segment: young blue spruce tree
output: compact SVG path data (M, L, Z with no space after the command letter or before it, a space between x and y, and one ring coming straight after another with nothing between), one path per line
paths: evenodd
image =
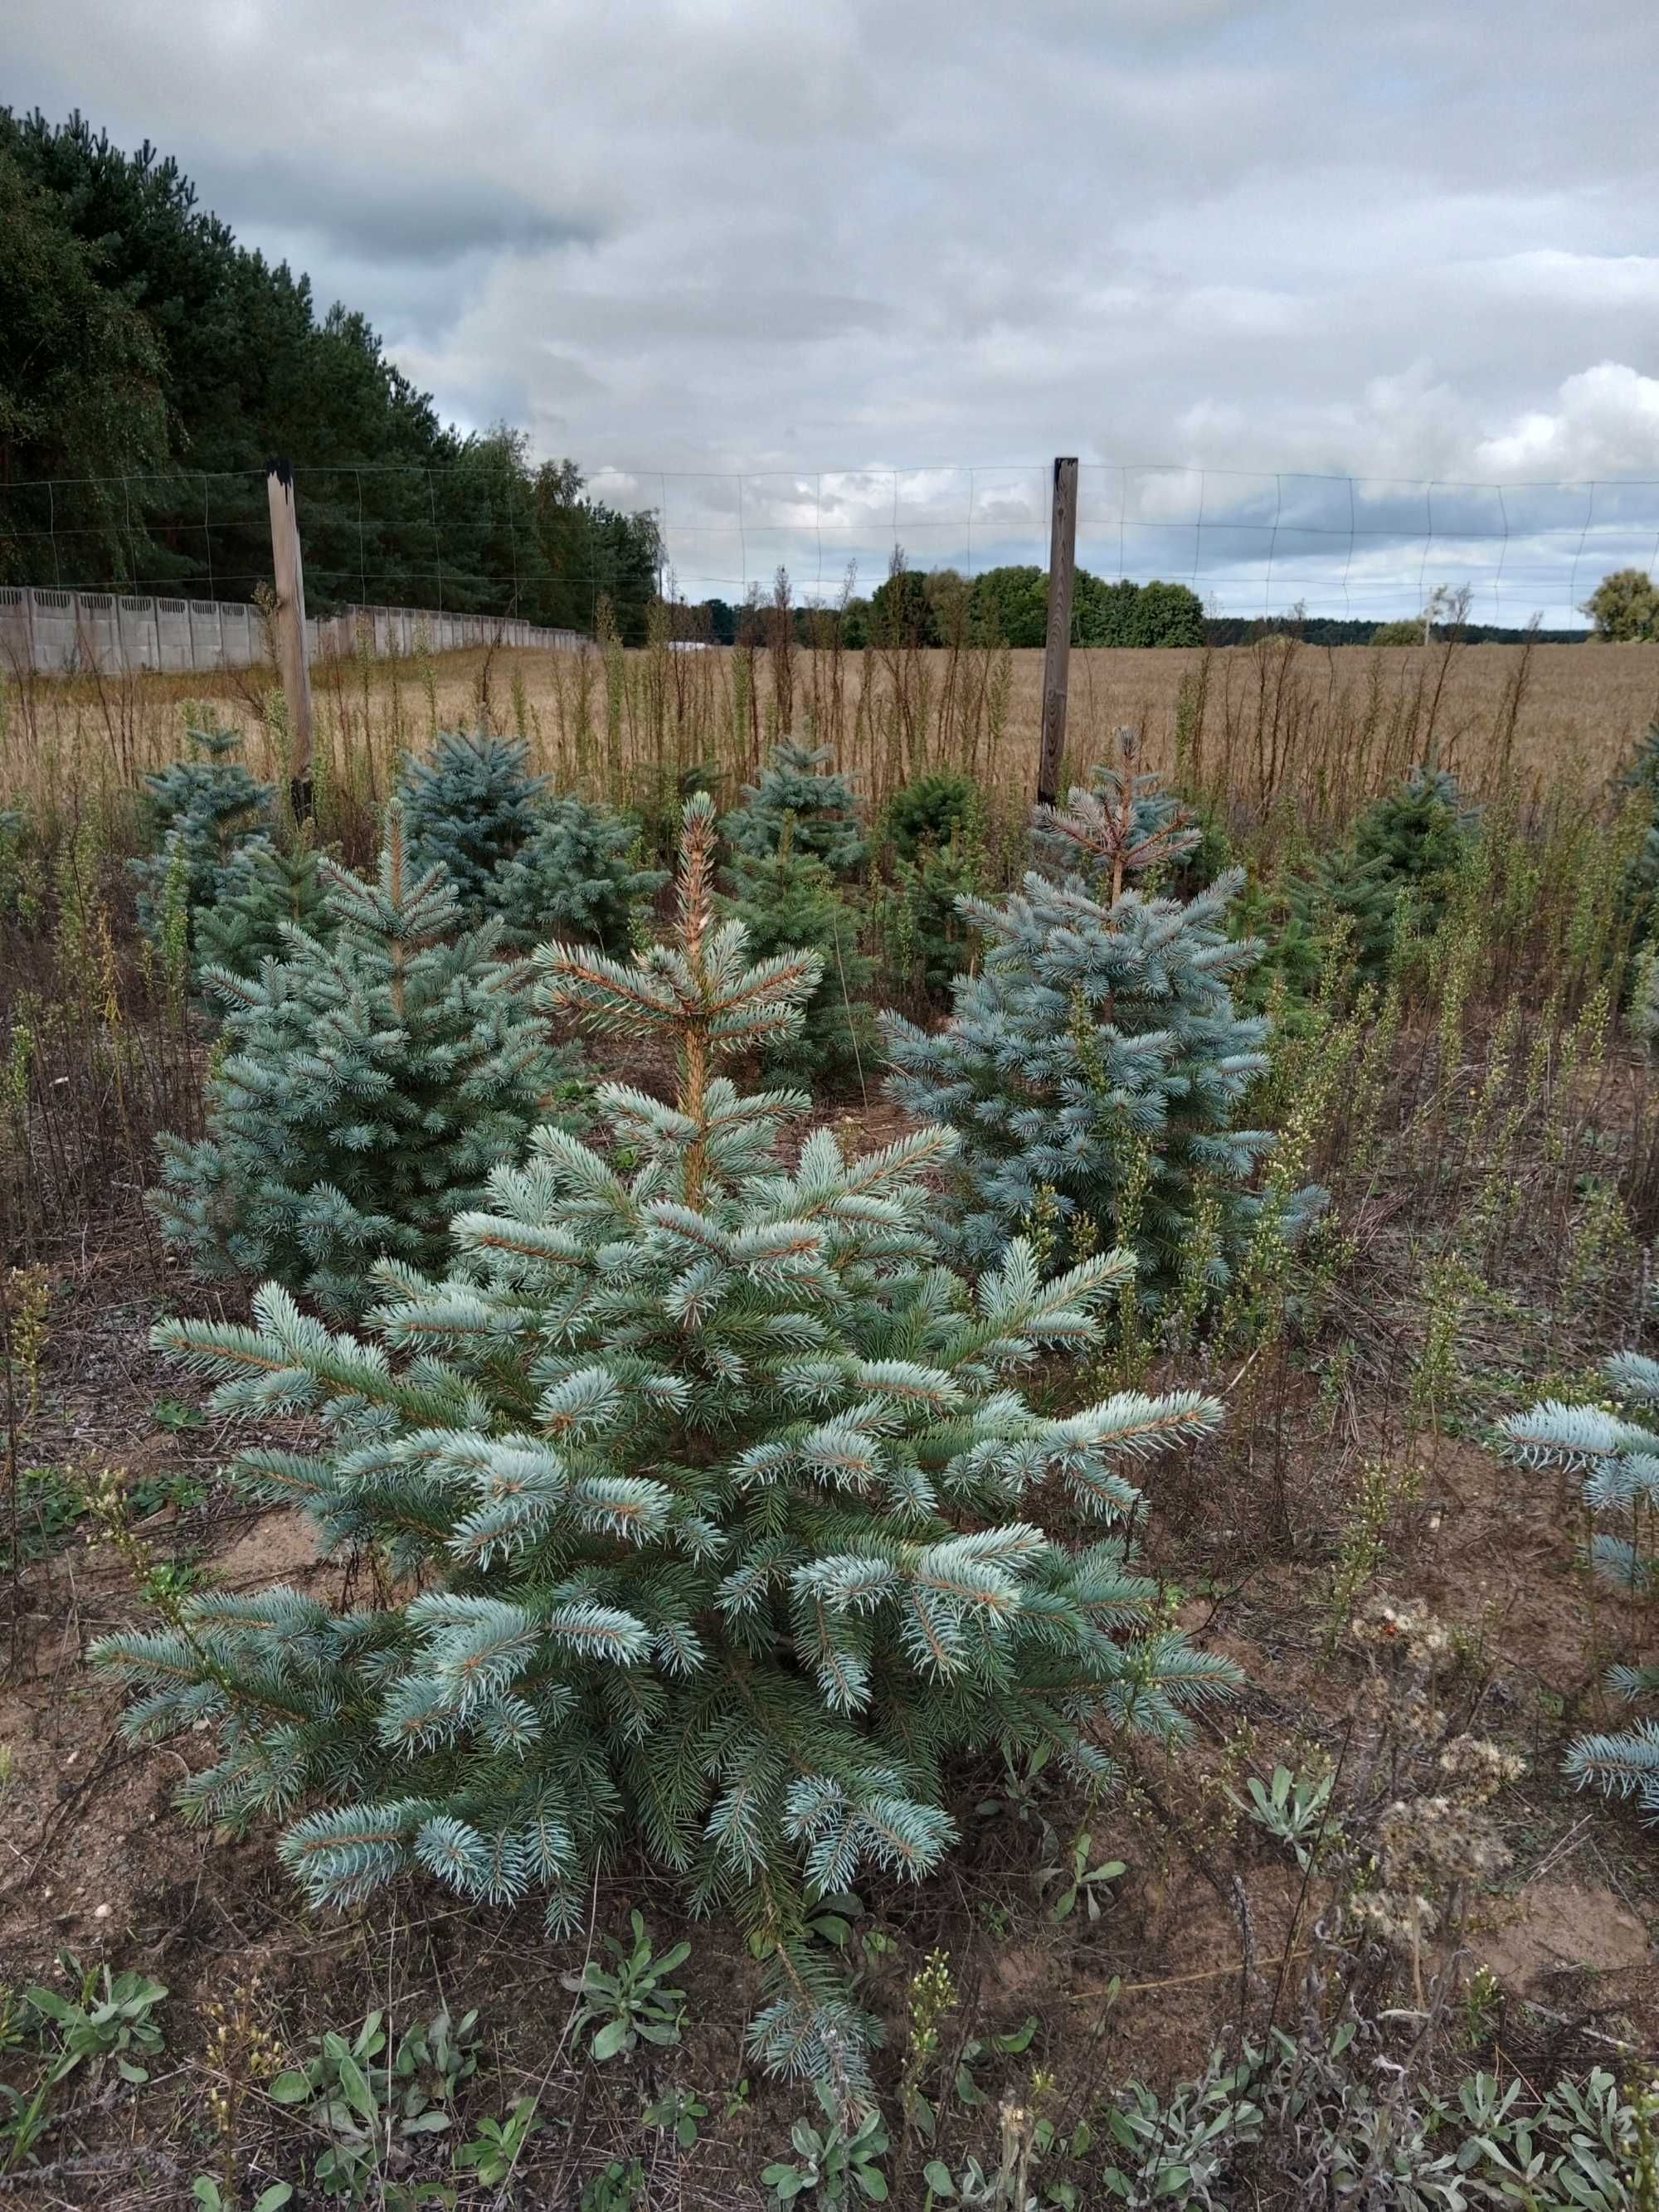
M953 985L953 1012L933 1034L894 1014L883 1018L895 1072L888 1092L911 1113L946 1121L961 1133L962 1212L951 1241L971 1261L994 1256L1025 1229L1040 1223L1062 1260L1124 1243L1139 1260L1138 1295L1150 1311L1197 1265L1202 1283L1219 1291L1261 1218L1261 1203L1248 1186L1274 1141L1271 1133L1236 1126L1246 1088L1266 1066L1267 1020L1237 1011L1231 986L1261 955L1259 941L1229 942L1226 915L1245 878L1236 870L1186 903L1130 887L1191 847L1197 836L1154 778L1134 772L1130 745L1123 769L1099 770L1093 791L1073 790L1067 808L1039 811L1036 848L1063 876L1029 872L1021 890L996 902L969 896L958 902L988 943L981 969ZM1324 1199L1310 1186L1278 1206L1273 1232L1294 1242Z
M785 848L820 862L836 875L845 877L857 870L866 856L866 839L858 799L847 778L830 769L830 748L811 749L787 738L772 747L769 760L756 785L744 787L744 805L726 816L720 828L733 853L741 859L763 859Z
M283 958L289 948L288 930L297 928L320 940L332 935L334 921L316 848L307 837L288 850L262 837L242 845L222 870L218 892L211 904L196 908L191 918L194 954L198 969L219 969L248 980L258 975L265 960Z
M448 872L455 896L467 915L475 920L500 905L500 872L531 839L547 779L530 775L528 746L521 741L495 735L483 723L477 732L440 732L428 757L405 755L398 782L410 863L418 869L441 864Z
M666 872L643 866L635 825L615 811L573 794L556 799L538 815L528 842L501 868L496 881L498 906L514 941L532 945L553 939L580 940L617 956L628 951L637 923L667 880Z
M574 1072L572 1055L552 1051L530 1002L528 965L503 959L498 921L467 931L443 869L410 870L397 806L392 808L377 880L370 884L323 859L328 936L283 925L284 955L246 977L223 968L205 969L202 984L222 1008L228 1048L210 1081L206 1136L197 1143L163 1138L162 1182L151 1200L166 1236L204 1276L272 1279L339 1319L360 1315L373 1295L368 1271L385 1255L428 1267L442 1261L451 1214L479 1198L491 1169L518 1156L529 1133Z
M256 1444L236 1472L251 1495L303 1506L331 1546L370 1549L384 1564L381 1607L339 1613L293 1589L192 1595L173 1627L108 1638L98 1655L138 1692L128 1726L141 1739L210 1724L219 1754L181 1793L195 1819L240 1827L266 1814L287 1822L281 1856L314 1903L353 1904L410 1867L479 1904L541 1898L554 1932L580 1927L596 1865L634 1848L682 1878L697 1906L734 1911L767 1961L772 1990L751 2031L758 2057L859 2095L871 2033L807 1926L814 1902L869 1874L922 1878L951 1846L950 1762L1047 1746L1078 1775L1109 1776L1114 1737L1181 1738L1188 1707L1229 1687L1234 1671L1170 1629L1127 1550L1128 1464L1216 1426L1221 1407L1199 1394L1123 1395L1064 1415L1035 1412L1012 1379L1045 1349L1085 1349L1131 1261L1112 1252L1045 1285L1023 1243L970 1285L938 1261L921 1178L955 1144L937 1127L860 1158L819 1129L785 1165L778 1136L807 1102L783 1090L741 1096L718 1063L788 1034L817 977L813 957L788 952L749 967L741 926L714 918L714 814L706 797L686 807L675 933L625 965L568 945L539 954L548 1006L677 1046L680 1076L672 1103L615 1085L599 1100L627 1150L626 1168L551 1126L454 1223L454 1264L443 1279L386 1263L368 1335L331 1334L272 1284L257 1297L254 1325L167 1322L155 1343L219 1382L224 1412L321 1417L317 1448Z
M160 928L164 915L174 906L191 915L213 906L234 879L237 859L249 846L267 844L274 820L274 787L258 781L238 757L243 738L236 730L192 724L186 727L187 755L144 778L144 811L152 850L131 862L141 924L150 932Z
M1592 1536L1589 1549L1592 1571L1622 1592L1652 1603L1659 1597L1659 1362L1632 1351L1609 1357L1602 1369L1612 1405L1573 1406L1547 1400L1503 1423L1499 1439L1505 1455L1524 1465L1551 1465L1583 1471L1585 1504L1605 1525ZM1647 1817L1659 1820L1659 1717L1638 1716L1616 1732L1581 1735L1569 1747L1565 1767L1571 1778L1615 1796L1633 1796ZM1659 1666L1617 1665L1608 1671L1607 1690L1623 1700L1659 1699Z

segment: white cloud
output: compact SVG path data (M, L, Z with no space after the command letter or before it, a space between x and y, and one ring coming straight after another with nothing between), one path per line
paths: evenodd
M89 0L10 0L8 96L61 114L76 104L129 144L147 135L179 156L248 240L303 261L323 301L342 293L377 322L398 360L460 421L520 420L542 450L640 471L862 469L915 464L1038 464L1033 536L1041 537L1042 462L1055 452L1227 471L1446 478L1659 471L1654 380L1632 365L1659 361L1659 259L1650 252L1659 48L1632 35L1630 0L1471 0L1455 15L1423 0L1378 10L1288 0L857 0L780 9L773 0L177 0L147 12ZM1170 480L1144 494L1178 521L1186 491ZM1024 487L995 494L1021 530L1032 501Z
M1480 441L1475 459L1481 472L1497 477L1510 475L1541 476L1565 480L1644 476L1659 478L1659 380L1630 366L1607 360L1562 380L1554 407L1529 410L1514 419L1506 428Z

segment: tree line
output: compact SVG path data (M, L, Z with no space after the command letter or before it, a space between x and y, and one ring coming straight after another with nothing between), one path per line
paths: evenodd
M127 154L76 112L64 124L0 107L0 581L246 599L270 572L264 463L281 453L302 471L307 597L319 611L353 600L517 615L538 623L594 629L607 603L622 636L639 642L657 589L660 545L654 516L621 512L589 495L574 462L532 463L526 434L502 425L480 435L452 426L389 359L367 318L339 303L319 313L307 277L241 246L177 164L148 143Z
M716 644L760 642L770 636L781 613L793 623L797 642L808 647L836 641L847 649L1003 645L1025 649L1046 643L1048 621L1048 574L1036 565L1006 565L969 577L949 567L921 573L905 566L902 549L896 549L889 578L867 597L850 595L831 608L788 606L787 579L781 570L778 591L767 601L755 586L741 605L711 598L690 611L691 623ZM1202 601L1187 586L1177 583L1106 580L1080 568L1075 577L1071 641L1077 646L1188 646L1205 642L1206 620Z

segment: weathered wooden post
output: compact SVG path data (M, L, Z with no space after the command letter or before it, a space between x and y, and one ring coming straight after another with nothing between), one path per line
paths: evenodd
M302 564L291 465L283 459L271 459L266 468L276 597L275 635L278 662L289 718L290 797L295 823L309 820L313 807L313 712L307 644Z
M1051 515L1051 543L1048 590L1048 620L1043 685L1042 732L1036 793L1039 804L1055 805L1065 744L1067 714L1070 641L1074 585L1079 461L1076 457L1059 457L1054 459Z

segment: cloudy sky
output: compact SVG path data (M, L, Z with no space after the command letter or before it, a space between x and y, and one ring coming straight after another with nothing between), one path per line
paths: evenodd
M541 453L573 456L617 496L665 507L682 581L719 589L785 556L811 586L900 535L920 562L1042 553L1045 457L1073 451L1084 459L1082 556L1101 568L1191 574L1220 604L1407 605L1443 574L1475 580L1478 613L1563 615L1612 557L1654 558L1659 524L1659 59L1649 0L171 0L154 9L79 0L9 0L4 99L60 114L76 105L120 138L175 150L237 232L371 314L398 362L464 423L521 422Z

